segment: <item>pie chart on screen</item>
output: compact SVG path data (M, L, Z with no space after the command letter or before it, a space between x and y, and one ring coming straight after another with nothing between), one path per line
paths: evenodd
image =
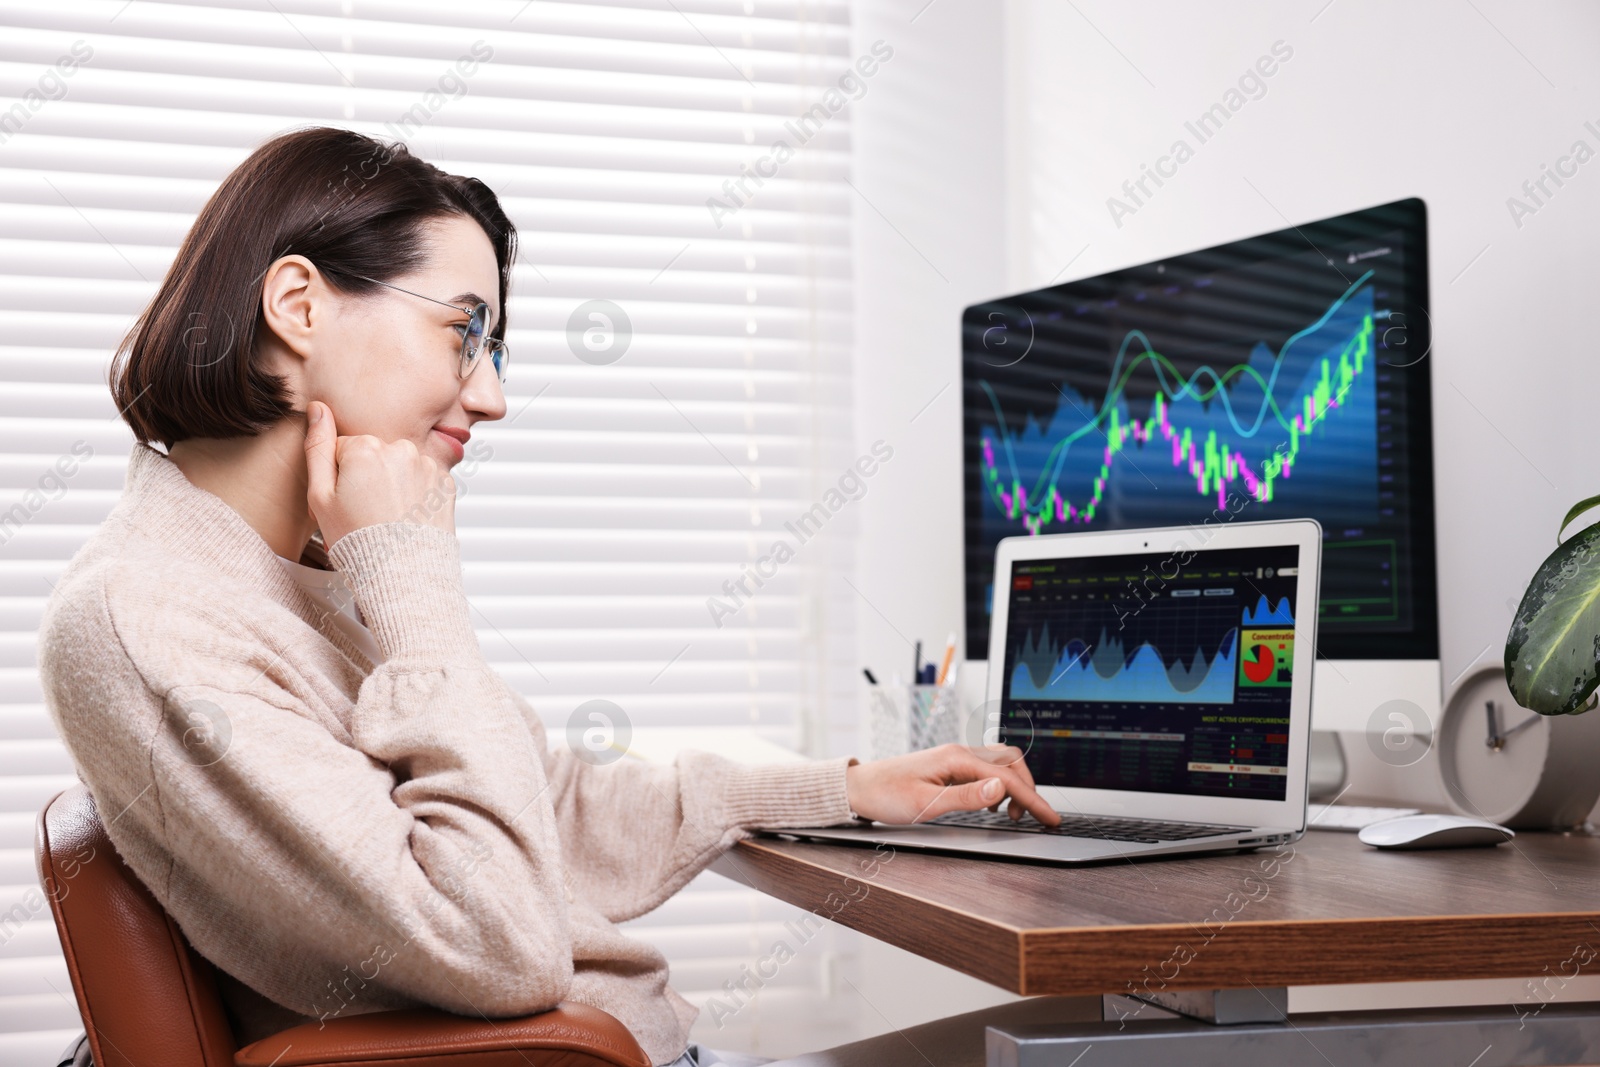
M1265 683L1274 676L1275 666L1275 657L1271 648L1265 644L1257 643L1249 649L1242 661L1242 671L1250 682L1257 684Z

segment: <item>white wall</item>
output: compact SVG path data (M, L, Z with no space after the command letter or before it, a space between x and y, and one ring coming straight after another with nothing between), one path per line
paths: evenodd
M890 670L909 675L913 654L907 639L939 646L961 620L961 383L959 326L962 307L997 293L1005 285L1005 189L1003 40L999 6L987 0L880 0L859 10L858 32L863 43L882 38L897 49L891 70L857 106L854 182L862 194L857 200L857 424L860 443L883 437L896 451L863 503L858 626L865 662L886 679Z

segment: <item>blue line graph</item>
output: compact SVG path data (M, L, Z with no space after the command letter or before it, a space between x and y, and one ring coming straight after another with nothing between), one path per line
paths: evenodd
M1275 352L1258 340L1240 362L1220 370L1207 363L1184 378L1140 328L1124 334L1099 398L1087 395L1064 381L1056 387L1054 410L1042 425L1035 412L1008 412L988 380L978 381L994 417L979 429L984 522L1033 533L1103 518L1120 527L1201 519L1234 491L1298 514L1312 508L1327 521L1371 522L1378 497L1377 426L1378 391L1373 363L1375 299L1370 270L1355 280L1314 322L1291 335ZM1151 372L1159 390L1145 412L1132 411L1126 393L1130 375ZM1092 447L1072 447L1087 437Z

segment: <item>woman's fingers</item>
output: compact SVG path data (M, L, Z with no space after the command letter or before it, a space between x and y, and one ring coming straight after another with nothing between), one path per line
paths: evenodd
M1059 824L1060 816L1038 792L1020 757L1020 750L1010 749L1017 759L1006 757L998 767L993 761L998 746L987 746L982 755L963 745L947 746L946 781L954 783L947 789L953 796L938 798L939 814L955 810L997 809L1006 796L1012 798L1007 810L1013 818L1020 818L1023 811L1030 813L1042 823L1053 826ZM991 795L973 790L972 786L981 787L991 782L999 782L999 791Z
M1037 791L1035 781L1025 761L1025 754L1021 749L1014 746L1002 744L985 745L981 750L970 750L983 762L1001 770L1014 772L1028 790ZM1008 813L1012 819L1017 820L1027 810L1014 799L1007 806ZM995 812L1000 806L998 801L988 809Z
M1020 750L1006 745L1015 758L1008 758L1004 766L999 768L998 776L1005 784L1005 790L1012 802L1007 808L1014 818L1020 818L1022 810L1030 813L1041 822L1051 826L1059 824L1059 816L1038 792ZM980 760L980 764L988 762Z
M981 755L985 762L1013 769L1029 789L1037 790L1035 780L1025 760L1025 751L1014 746L1002 744L986 745ZM1007 805L1007 812L1010 818L1017 822L1029 810L1014 798ZM989 809L998 811L998 803Z
M937 787L937 792L927 802L914 821L924 822L950 812L979 810L1001 800L1005 794L1005 784L999 777L989 776L980 779Z
M306 447L308 478L307 503L323 534L324 543L330 548L347 533L371 525L401 521L430 525L454 534L455 483L446 469L408 437L389 442L371 434L340 436L330 406L321 401L309 402ZM320 416L314 424L308 421L312 413Z
M988 748L997 748L1003 750L1001 762L1006 766L1015 768L1018 772L1031 787L1035 784L1033 776L1025 761L1025 751L1013 745L995 745Z
M1004 804L1013 820L1028 812L1045 825L1059 825L1060 817L1038 792L1018 750L1001 745L976 749L956 743L853 766L848 777L851 806L859 814L885 823L904 824L923 822L952 811L998 810Z
M337 476L335 453L337 430L330 408L318 400L307 404L308 426L305 442L308 478L308 498L313 509L332 498Z

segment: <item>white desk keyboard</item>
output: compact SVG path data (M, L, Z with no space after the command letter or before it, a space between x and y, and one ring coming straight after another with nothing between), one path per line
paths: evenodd
M1369 825L1388 819L1417 814L1420 809L1408 808L1390 808L1319 804L1310 804L1308 810L1308 829L1353 832L1357 832Z

